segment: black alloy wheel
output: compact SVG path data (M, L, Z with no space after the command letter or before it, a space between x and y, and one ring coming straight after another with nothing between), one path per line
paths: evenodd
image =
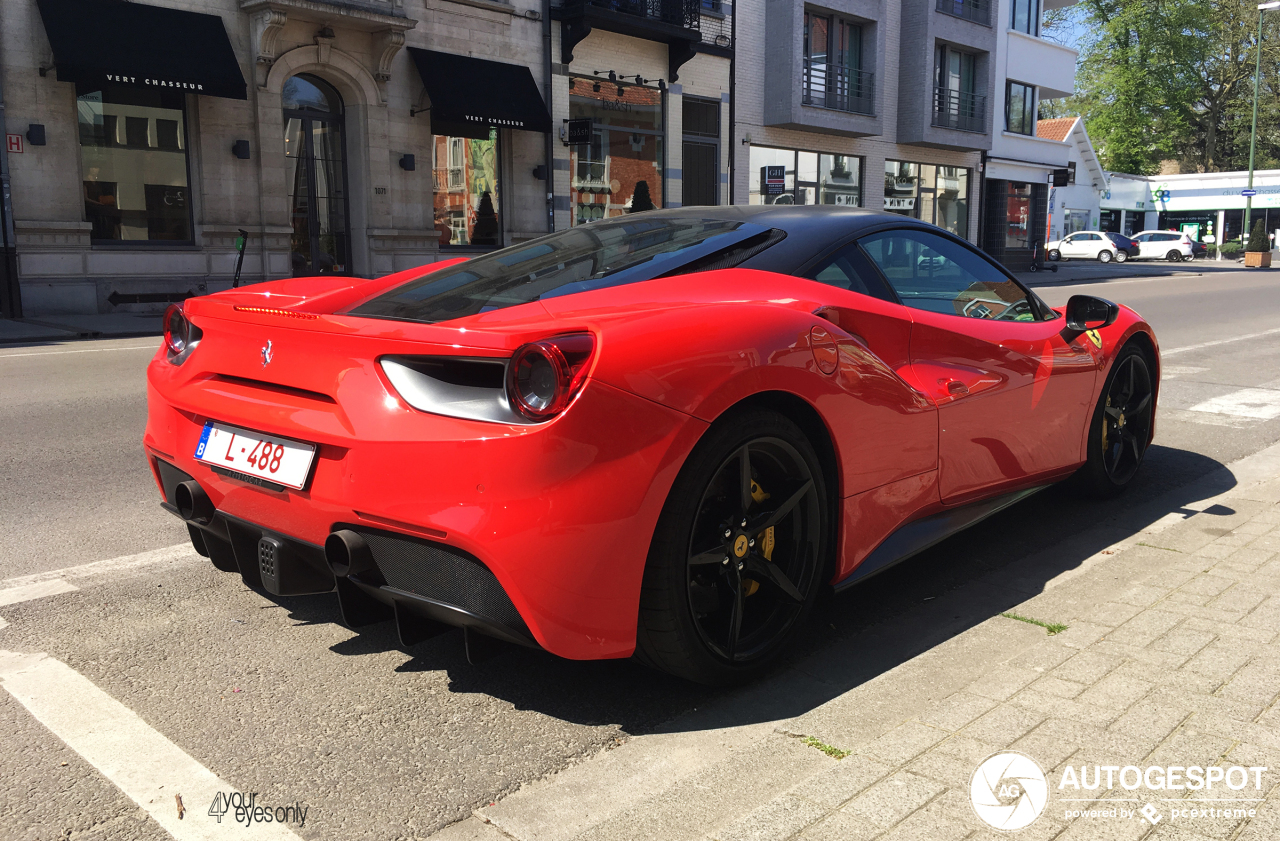
M1151 369L1145 354L1132 342L1121 351L1110 373L1095 413L1089 437L1089 451L1088 460L1078 475L1088 490L1103 496L1113 496L1129 485L1141 465L1150 441L1154 408L1154 391Z
M636 656L650 665L702 683L726 684L755 674L776 657L811 606L824 580L827 509L824 478L815 451L801 430L787 418L771 412L753 411L711 430L689 459L673 488L652 545L642 594Z

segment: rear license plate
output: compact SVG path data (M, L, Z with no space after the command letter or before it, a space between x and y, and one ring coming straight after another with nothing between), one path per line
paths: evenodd
M210 465L260 478L273 483L300 490L305 486L317 446L208 420L205 425L195 453L196 459Z

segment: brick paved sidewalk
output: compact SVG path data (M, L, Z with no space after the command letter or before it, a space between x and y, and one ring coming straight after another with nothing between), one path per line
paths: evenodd
M1196 514L1161 532L1139 534L1132 544L1104 551L1106 560L1072 576L1070 585L1050 588L1009 612L1069 628L1055 635L1028 625L1039 637L959 690L863 744L841 743L862 712L855 692L787 722L779 729L851 753L711 835L716 841L910 839L1194 839L1280 839L1280 649L1274 645L1280 632L1280 479L1217 498L1208 513ZM999 833L980 820L970 802L970 780L982 760L1005 749L1026 754L1046 772L1049 799L1038 820L1019 832ZM1238 791L1217 783L1211 791L1127 790L1118 783L1109 791L1058 789L1065 767L1104 766L1267 766ZM1255 817L1183 817L1174 810L1253 809ZM1130 817L1070 817L1068 811L1125 808ZM1233 802L1190 803L1204 798L1234 798ZM1014 623L1019 620L994 616L988 623ZM1139 813L1150 803L1150 819Z

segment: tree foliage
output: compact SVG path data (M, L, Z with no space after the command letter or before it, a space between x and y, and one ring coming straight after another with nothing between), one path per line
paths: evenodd
M1052 105L1052 110L1082 114L1106 168L1137 174L1153 174L1163 160L1176 159L1183 171L1227 171L1247 168L1252 114L1254 62L1258 54L1256 0L1084 0L1045 19L1050 32L1073 28L1083 34L1075 97ZM1280 162L1280 140L1270 129L1280 121L1280 11L1264 18L1256 168L1274 167Z

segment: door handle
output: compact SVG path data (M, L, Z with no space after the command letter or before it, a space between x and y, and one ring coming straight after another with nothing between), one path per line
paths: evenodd
M952 396L962 396L969 394L969 389L966 384L958 380L945 381L947 390Z

